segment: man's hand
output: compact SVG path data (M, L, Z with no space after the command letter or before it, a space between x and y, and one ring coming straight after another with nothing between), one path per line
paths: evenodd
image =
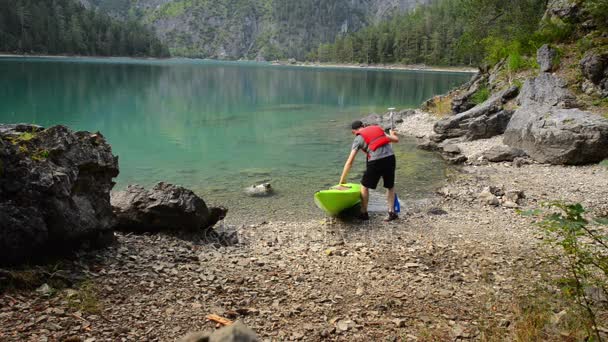
M399 142L399 138L396 132L392 129L391 129L388 136L389 140L394 143L398 143Z

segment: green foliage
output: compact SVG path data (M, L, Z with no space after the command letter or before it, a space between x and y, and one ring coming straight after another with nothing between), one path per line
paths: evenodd
M604 295L608 295L608 233L599 226L608 226L608 219L600 218L590 221L585 216L586 211L581 204L572 204L556 201L547 204L549 211L540 215L542 219L539 224L549 235L548 243L561 249L562 253L556 257L564 266L568 274L561 282L564 293L572 297L584 310L593 324L589 333L597 336L601 340L598 329L597 314L602 306L589 295L589 291L598 291Z
M608 168L608 159L606 159L601 162L598 164L605 167Z
M530 36L530 41L533 46L537 48L546 43L559 43L568 41L572 38L574 31L574 25L557 18L542 20L540 29Z
M1 0L0 5L0 51L18 53L95 55L108 56L150 56L161 57L168 56L168 50L160 41L151 30L138 23L133 19L122 21L117 20L99 11L88 10L79 2L75 0L56 0L52 1L34 0Z
M604 29L608 28L608 1L604 0L585 0L583 3L584 9L590 13L596 24L600 27Z
M495 63L511 55L510 44L516 41L520 48L519 55L532 50L529 43L531 33L536 30L545 8L545 0L516 0L507 2L498 0L441 0L418 8L412 12L395 16L391 19L339 38L333 44L319 47L324 53L316 56L322 61L350 62L371 64L380 63L396 63L446 65L476 64L482 61L487 51L490 55L489 59ZM514 61L523 65L525 61Z
M490 96L490 90L485 86L481 86L471 97L471 99L472 103L477 104L475 105L480 104L486 101Z

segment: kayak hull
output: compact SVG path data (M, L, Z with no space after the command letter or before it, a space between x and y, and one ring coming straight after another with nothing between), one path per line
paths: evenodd
M354 206L360 203L361 199L360 194L361 185L359 184L349 183L335 186L327 190L323 190L315 193L314 198L315 204L321 209L331 216L336 216L341 212Z

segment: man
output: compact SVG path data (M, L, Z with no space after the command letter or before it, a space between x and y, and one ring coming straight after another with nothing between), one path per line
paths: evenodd
M398 143L399 139L394 131L390 130L388 136L380 126L374 125L364 127L363 123L357 120L352 123L352 133L356 136L352 145L352 149L343 169L339 184L344 184L346 180L355 158L359 150L365 152L367 156L366 170L361 181L361 212L359 218L362 220L368 220L369 216L367 210L369 198L369 189L375 189L381 177L383 180L383 184L387 191L388 217L383 221L388 222L399 218L394 209L395 196L394 185L396 163L395 156L390 143Z

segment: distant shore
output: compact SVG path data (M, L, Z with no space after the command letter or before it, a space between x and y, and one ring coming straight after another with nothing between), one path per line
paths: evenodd
M271 62L272 65L309 67L322 68L339 68L360 69L383 70L396 70L419 71L455 72L466 73L474 73L479 72L477 68L461 66L431 66L415 64L417 65L393 64L352 64L328 63L306 62L298 62L294 63L284 62L276 62Z
M444 72L474 73L478 72L477 68L461 66L431 66L416 64L417 65L394 64L352 64L305 62L296 61L294 64L287 61L273 61L271 62L257 62L261 64L276 66L289 66L300 67L323 68L337 68L358 69L381 70L427 71ZM176 56L167 58L153 57L117 56L91 56L69 55L50 55L22 54L0 53L0 58L54 58L58 59L67 58L91 58L100 59L125 58L139 60L157 60L184 59L203 60L227 62L256 62L255 60L227 60L183 57Z

